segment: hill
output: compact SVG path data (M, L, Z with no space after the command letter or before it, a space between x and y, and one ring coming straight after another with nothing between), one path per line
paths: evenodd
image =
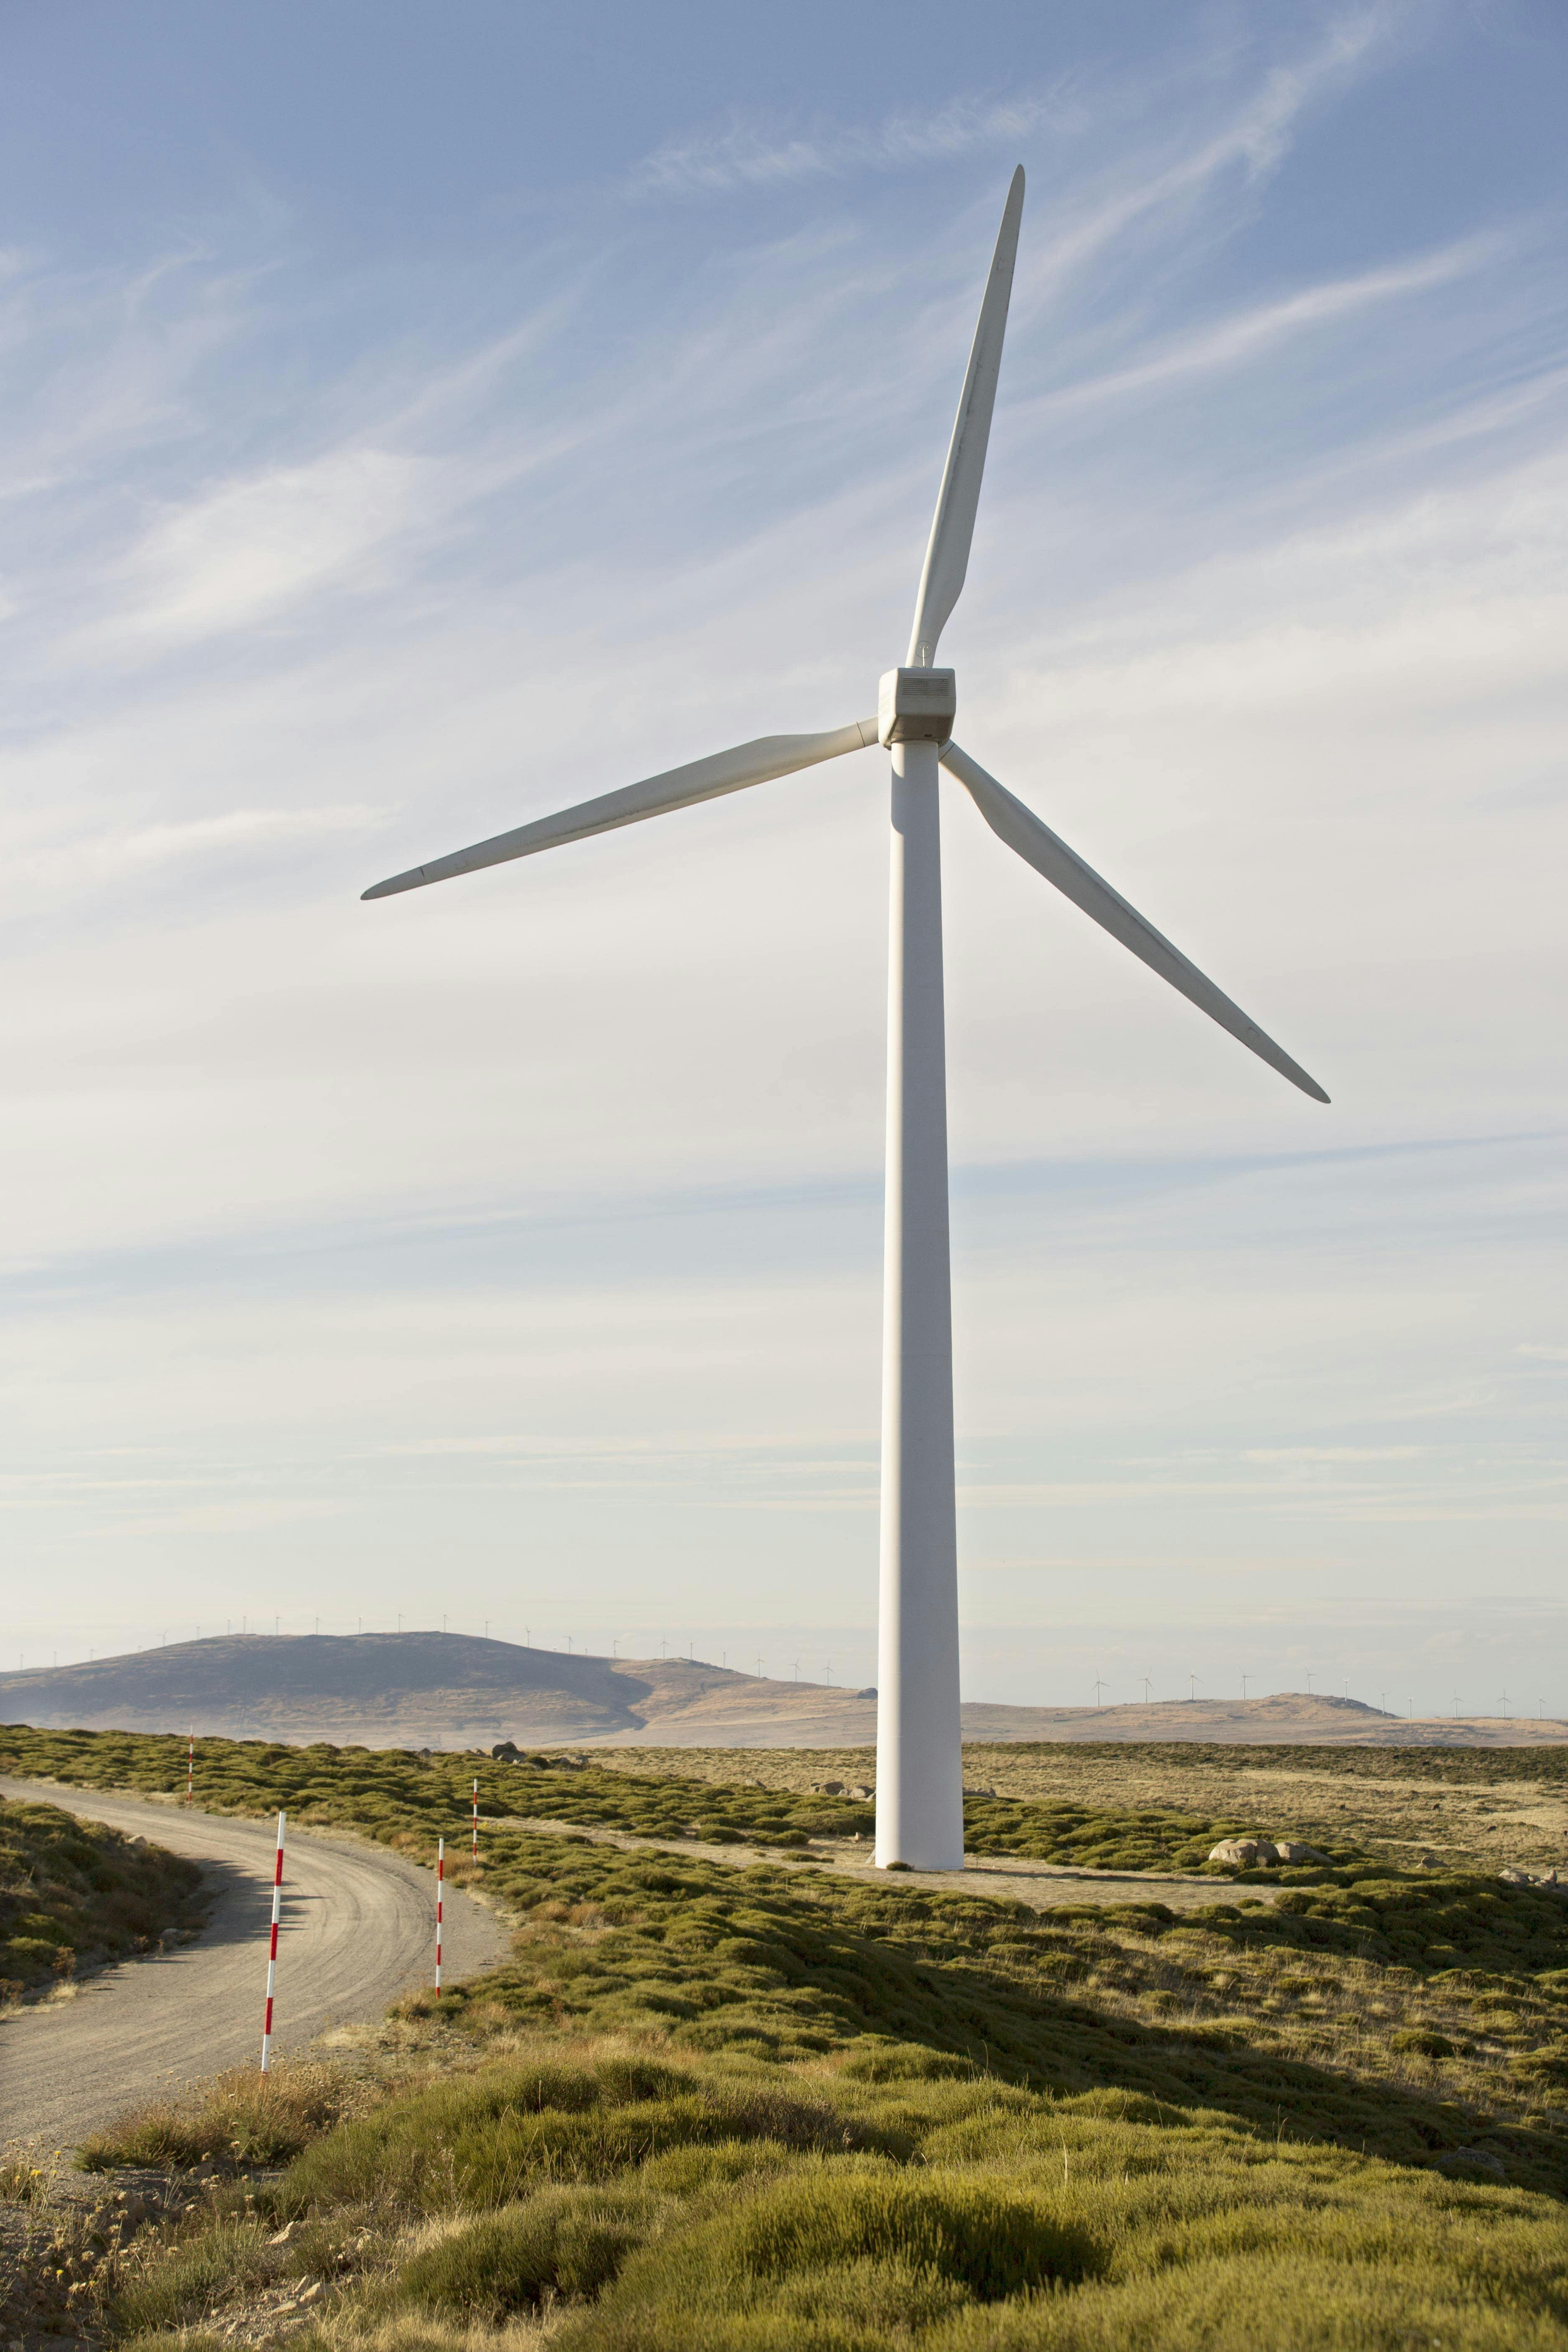
M522 1745L846 1748L870 1745L876 1738L876 1693L752 1675L696 1659L604 1659L453 1633L413 1631L353 1636L219 1636L55 1669L0 1675L0 1720L51 1727L174 1730L300 1742L470 1748L510 1738ZM1282 1693L1244 1702L1199 1699L1102 1708L1048 1708L968 1702L963 1709L965 1738L976 1741L1121 1741L1447 1746L1557 1744L1568 1737L1564 1722L1492 1718L1399 1718L1355 1700L1316 1693Z
M216 1636L53 1670L0 1675L0 1718L49 1727L184 1729L214 1735L383 1746L486 1747L508 1738L524 1744L580 1744L651 1738L685 1744L738 1745L856 1744L874 1735L875 1700L825 1685L785 1683L688 1659L630 1660L576 1655L460 1634L412 1631L353 1636Z

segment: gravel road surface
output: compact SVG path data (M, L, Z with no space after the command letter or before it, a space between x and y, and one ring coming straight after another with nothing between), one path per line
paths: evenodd
M160 1957L121 1964L85 1979L72 2000L30 2006L0 2022L0 2142L44 2140L50 2148L67 2148L130 2105L169 2095L218 2069L259 2059L276 1826L109 1793L0 1779L0 1795L45 1802L150 1841L202 1864L214 1904L201 1938ZM434 1875L373 1844L290 1831L287 1850L278 1967L275 2047L296 2053L328 2027L378 2019L390 2002L433 1975ZM501 1958L508 1937L489 1909L448 1885L445 1907L443 1979L455 1982Z

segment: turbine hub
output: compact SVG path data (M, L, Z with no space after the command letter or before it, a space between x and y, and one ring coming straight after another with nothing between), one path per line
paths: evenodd
M879 682L878 727L879 740L885 746L911 741L946 742L952 735L956 713L956 688L954 669L903 667L885 672Z

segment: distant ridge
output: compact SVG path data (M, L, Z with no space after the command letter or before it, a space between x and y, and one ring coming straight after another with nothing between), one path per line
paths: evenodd
M653 1736L691 1744L778 1744L780 1717L810 1725L812 1744L837 1744L874 1735L874 1702L832 1686L761 1678L692 1659L626 1660L567 1654L456 1633L411 1631L352 1636L216 1636L60 1668L0 1675L0 1718L53 1727L195 1730L212 1735L352 1744L478 1747L502 1740L573 1745Z
M453 1633L416 1631L349 1636L217 1636L55 1669L0 1675L0 1721L58 1727L156 1730L343 1745L486 1748L505 1738L533 1746L865 1747L876 1739L875 1694L747 1675L697 1659L611 1660ZM964 1704L963 1736L973 1741L1114 1741L1413 1746L1553 1745L1568 1738L1568 1724L1554 1719L1399 1718L1352 1698L1286 1692L1249 1701L1176 1700L1097 1709Z

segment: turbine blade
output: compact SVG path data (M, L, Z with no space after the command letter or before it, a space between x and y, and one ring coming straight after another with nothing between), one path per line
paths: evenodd
M523 856L760 783L878 742L878 723L874 718L836 730L813 734L764 737L661 773L532 822L378 883L361 895L367 900L383 898Z
M1012 180L975 333L945 467L921 582L908 657L909 667L932 666L941 634L964 583L985 459L1016 259L1025 186L1025 172L1020 164Z
M1246 1046L1314 1100L1326 1103L1331 1099L1319 1085L1281 1048L1039 819L952 740L939 752L942 762L967 789L984 820L1003 841L1097 923Z

